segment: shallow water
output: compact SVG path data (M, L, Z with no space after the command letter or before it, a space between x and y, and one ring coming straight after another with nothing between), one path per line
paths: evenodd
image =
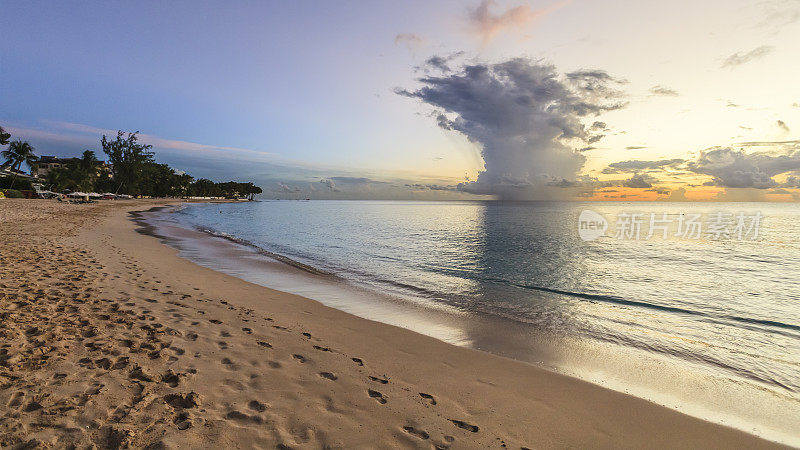
M209 249L182 243L185 255L202 263L266 285L302 294L366 317L403 326L452 342L544 365L695 414L789 442L795 442L800 411L800 268L800 207L792 204L736 203L725 204L643 203L517 203L483 202L277 201L240 204L195 204L163 217L171 223L228 237L278 256L332 274L325 282L380 293L383 299L371 301L369 296L307 290L308 283L284 281L255 266L245 268L242 254L209 258ZM693 239L675 235L678 214L700 214L710 222L717 211L764 215L757 234L713 240L711 235ZM588 243L578 236L578 216L585 208L595 211L612 223L606 235ZM644 212L643 232L639 240L614 238L616 220L621 213ZM667 237L646 238L650 213L673 220Z

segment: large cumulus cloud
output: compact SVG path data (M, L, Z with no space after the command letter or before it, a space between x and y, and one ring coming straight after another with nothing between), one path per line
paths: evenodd
M726 147L717 147L701 151L695 161L690 162L687 166L689 170L698 173L712 176L713 180L706 184L731 188L754 188L763 189L770 188L780 185L773 177L800 169L800 150L793 149L777 155L773 152L761 152L747 153L743 150L737 150Z
M399 94L420 100L435 108L437 124L444 129L457 131L481 146L485 169L475 181L462 184L460 189L472 193L497 195L503 198L529 198L546 189L553 180L573 180L585 163L585 156L575 149L602 139L601 130L583 122L589 118L624 106L618 86L621 81L600 70L582 70L560 75L552 65L523 58L516 58L495 64L467 64L454 69L439 64L440 74L425 76L419 80L423 86L415 90L397 89Z

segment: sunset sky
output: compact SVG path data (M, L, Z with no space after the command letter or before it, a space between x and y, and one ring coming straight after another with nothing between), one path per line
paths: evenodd
M0 125L34 146L39 155L73 156L87 148L99 152L99 136L121 130L141 132L144 141L153 144L159 160L200 178L256 180L268 198L470 199L474 198L543 199L800 200L800 61L800 0L754 1L468 1L352 2L39 2L1 1L4 20L0 56Z

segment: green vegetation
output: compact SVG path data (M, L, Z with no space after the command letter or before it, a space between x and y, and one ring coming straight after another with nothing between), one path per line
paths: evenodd
M5 131L1 126L0 129L0 145L7 145L9 141L11 135Z
M262 189L250 182L246 183L231 182L217 183L207 179L194 180L190 175L176 171L167 165L155 162L152 146L139 143L137 133L125 133L120 130L114 140L103 136L100 143L103 152L108 158L107 163L98 160L95 153L90 150L84 151L81 157L70 160L60 167L50 169L44 182L49 189L58 192L66 190L103 193L108 192L138 196L167 197L194 196L206 197L247 198L252 199L254 195L262 193ZM38 159L33 153L34 149L28 143L16 140L1 154L7 160L3 167L9 166L19 169L24 161L35 171ZM0 176L0 187L13 187L16 180L16 175L9 182ZM26 180L19 180L18 188L31 189L30 182ZM9 135L0 128L0 139L8 139Z
M38 159L34 153L34 149L28 142L24 142L18 139L10 144L8 148L0 153L6 160L2 166L11 168L18 171L23 163L33 166ZM17 173L14 173L10 187L13 187L17 177Z
M14 189L22 191L25 190L32 190L33 188L30 181L28 179L18 178L14 184ZM6 177L0 176L0 189L11 189L13 180L12 177Z

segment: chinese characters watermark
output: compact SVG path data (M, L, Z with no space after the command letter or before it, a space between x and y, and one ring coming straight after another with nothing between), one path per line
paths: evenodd
M612 236L621 240L648 240L654 238L667 239L671 237L693 240L705 239L714 240L755 240L759 237L760 228L764 216L759 212L749 213L741 212L733 213L721 211L705 215L697 213L683 213L669 214L664 212L658 213L620 212L616 217L616 221ZM606 234L609 224L603 216L591 210L583 210L579 216L578 225L579 236L585 241L592 241Z

